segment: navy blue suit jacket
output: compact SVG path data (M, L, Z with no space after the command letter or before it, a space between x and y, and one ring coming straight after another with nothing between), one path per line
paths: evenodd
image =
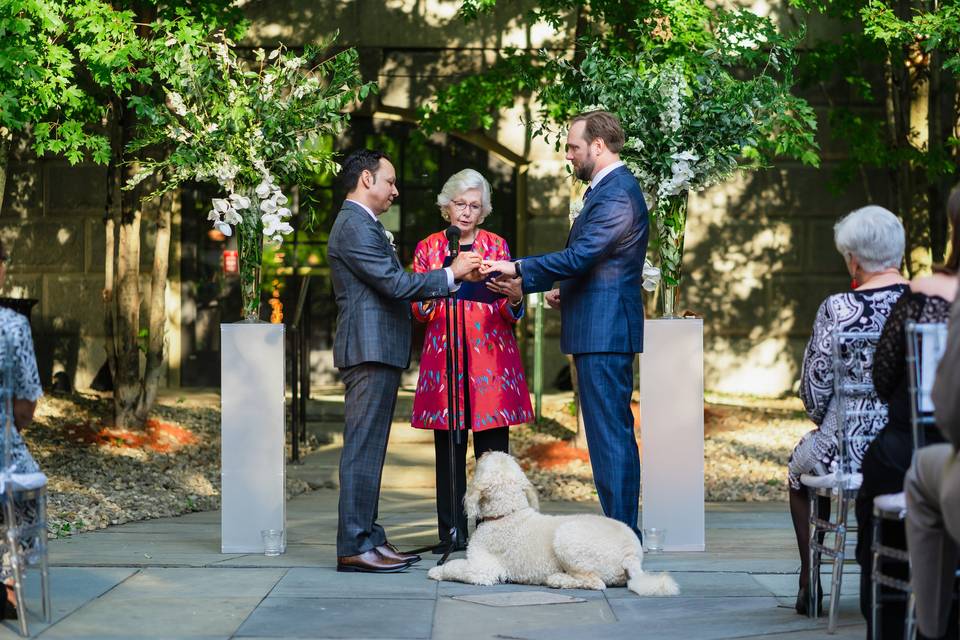
M648 213L639 184L627 168L623 165L611 172L591 191L571 229L565 250L522 259L523 288L525 292L547 291L558 281L561 294L561 350L568 354L599 353L641 353L643 349L644 312L641 292L642 272L649 236Z

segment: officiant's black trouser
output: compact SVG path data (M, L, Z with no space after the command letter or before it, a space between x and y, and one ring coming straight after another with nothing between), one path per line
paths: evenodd
M449 434L444 430L435 430L434 435L436 458L436 473L437 505L439 536L442 541L448 541L450 529L453 525L454 515L450 513L449 439ZM457 485L456 502L458 506L456 518L458 530L465 544L467 535L467 518L462 504L466 488L466 459L468 432L462 430L460 434L461 444L454 443ZM509 452L509 426L473 432L475 458L479 459L485 452L492 451Z

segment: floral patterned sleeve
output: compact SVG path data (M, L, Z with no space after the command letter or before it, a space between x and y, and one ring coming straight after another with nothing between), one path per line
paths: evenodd
M815 318L812 334L805 350L800 379L800 396L809 417L815 424L820 425L823 421L833 393L832 336L838 325L830 311L831 298L828 297L821 305Z
M426 240L421 240L417 245L415 249L413 264L413 271L416 273L425 273L431 270L429 262L429 248ZM413 302L411 305L413 315L418 321L426 323L432 320L436 312L436 301L427 301L425 302ZM429 308L429 312L424 312L425 305Z
M872 375L874 386L878 396L882 399L889 402L905 374L906 351L905 340L905 328L908 320L916 317L918 308L923 306L922 298L908 291L897 301L885 323L874 356Z
M12 316L13 320L11 329L12 345L14 351L13 392L14 398L35 401L43 394L39 376L29 322L26 317L17 313Z

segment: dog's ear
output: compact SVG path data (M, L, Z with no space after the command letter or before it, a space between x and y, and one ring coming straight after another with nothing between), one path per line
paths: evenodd
M472 518L475 520L479 517L480 505L480 501L482 493L482 488L478 485L474 479L464 496L463 503L467 519Z
M535 487L527 480L524 485L524 493L530 507L539 512L539 498Z

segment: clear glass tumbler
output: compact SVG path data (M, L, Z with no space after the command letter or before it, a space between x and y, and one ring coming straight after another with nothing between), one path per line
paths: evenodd
M264 555L272 557L281 555L283 547L283 531L274 529L265 529L261 531L264 547Z
M666 538L666 529L653 527L643 529L643 539L645 552L650 553L658 553L663 552Z

